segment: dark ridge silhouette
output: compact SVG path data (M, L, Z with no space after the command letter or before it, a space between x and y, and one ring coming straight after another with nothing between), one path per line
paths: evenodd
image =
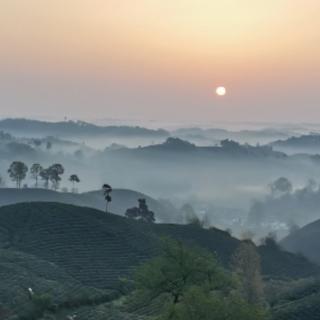
M228 157L232 156L248 158L264 158L268 157L279 158L288 158L285 153L273 150L271 146L253 146L246 144L241 144L232 140L227 139L220 141L220 146L197 146L187 141L177 138L169 137L164 143L135 148L123 148L114 150L109 153L119 154L129 156L137 156L140 158L144 156L154 156L157 160L157 157L166 155L167 157L171 154L188 154L188 159L194 159L194 157L200 158L202 157L213 156L217 158L222 157Z
M162 129L155 130L134 126L136 127L128 126L100 126L86 122L80 121L49 122L36 120L24 119L8 119L0 120L0 129L9 133L18 133L26 135L32 135L32 134L44 136L48 135L65 137L68 136L99 136L103 135L114 136L145 136L145 135L157 137L162 137L169 136L168 132Z
M281 241L281 245L287 250L295 253L299 253L318 264L320 264L320 241L319 243L320 235L320 220L317 220L293 232Z
M319 154L320 152L320 134L318 133L309 133L311 134L306 134L299 136L293 136L288 138L284 140L277 140L269 144L270 145L275 149L281 151L289 153L300 153L315 154Z

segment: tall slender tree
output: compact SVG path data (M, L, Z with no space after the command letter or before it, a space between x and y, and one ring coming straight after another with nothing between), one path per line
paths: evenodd
M106 201L106 213L108 213L108 207L109 203L113 200L112 199L111 195L110 195L112 191L112 187L108 184L104 184L102 188L103 189L103 193Z
M35 186L37 189L38 185L38 181L41 171L43 171L43 170L42 166L38 163L35 163L31 166L30 171L32 177L35 181Z
M44 182L44 186L47 190L49 186L50 173L49 175L49 169L44 169L39 173L41 174L39 174L41 178Z
M263 283L261 273L261 266L260 257L254 244L251 240L244 240L237 249L232 257L232 265L234 272L238 275L241 280L241 288L243 297L245 297L246 301L251 304L261 304L263 301Z
M74 193L76 191L75 187L75 183L79 183L80 181L79 177L75 174L72 174L71 176L70 174L69 181L72 182L72 192Z

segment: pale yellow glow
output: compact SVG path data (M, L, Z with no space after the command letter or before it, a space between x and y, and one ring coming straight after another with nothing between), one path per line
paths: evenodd
M145 84L155 83L154 88L175 84L179 92L196 92L195 96L212 99L212 84L219 82L232 89L232 100L240 96L251 97L255 87L260 87L269 98L268 88L301 80L304 74L315 77L319 74L320 66L320 0L314 0L58 0L1 0L0 21L0 70L11 65L15 68L26 67L33 72L39 69L64 74L73 74L82 73L102 77L114 77L129 79L136 78Z
M77 64L83 67L88 64L89 69L92 65L107 66L119 63L124 66L141 65L164 71L172 69L186 71L192 74L202 73L212 69L229 73L233 69L269 68L281 64L290 66L303 63L312 55L314 61L320 46L319 36L320 22L318 15L320 8L320 0L225 0L221 1L209 0L183 0L179 1L163 0L41 0L2 0L0 14L0 58L4 55L10 57L21 56L39 63L39 59L50 63L54 60L66 64Z
M222 96L226 95L226 88L222 86L220 86L216 88L216 93L218 96Z

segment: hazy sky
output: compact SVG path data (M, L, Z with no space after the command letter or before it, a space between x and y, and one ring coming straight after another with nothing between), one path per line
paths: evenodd
M320 0L99 0L0 0L0 116L38 116L82 118L117 118L168 121L281 121L285 122L320 121ZM216 97L214 92L217 85L225 85L229 93L224 97Z

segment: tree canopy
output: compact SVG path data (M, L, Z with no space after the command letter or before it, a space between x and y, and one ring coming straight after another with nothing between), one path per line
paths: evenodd
M138 303L142 301L146 304L150 304L154 300L159 299L163 302L163 306L159 312L157 319L166 320L256 320L261 320L264 316L264 312L260 307L250 304L242 297L237 289L237 282L233 280L232 276L220 266L214 256L205 250L198 248L189 248L177 241L166 239L162 245L162 254L146 263L137 269L134 279L135 290L133 295Z
M23 162L19 161L15 161L13 162L12 162L8 170L9 175L12 180L16 182L17 189L21 187L21 183L26 177L26 175L28 171L28 167Z

